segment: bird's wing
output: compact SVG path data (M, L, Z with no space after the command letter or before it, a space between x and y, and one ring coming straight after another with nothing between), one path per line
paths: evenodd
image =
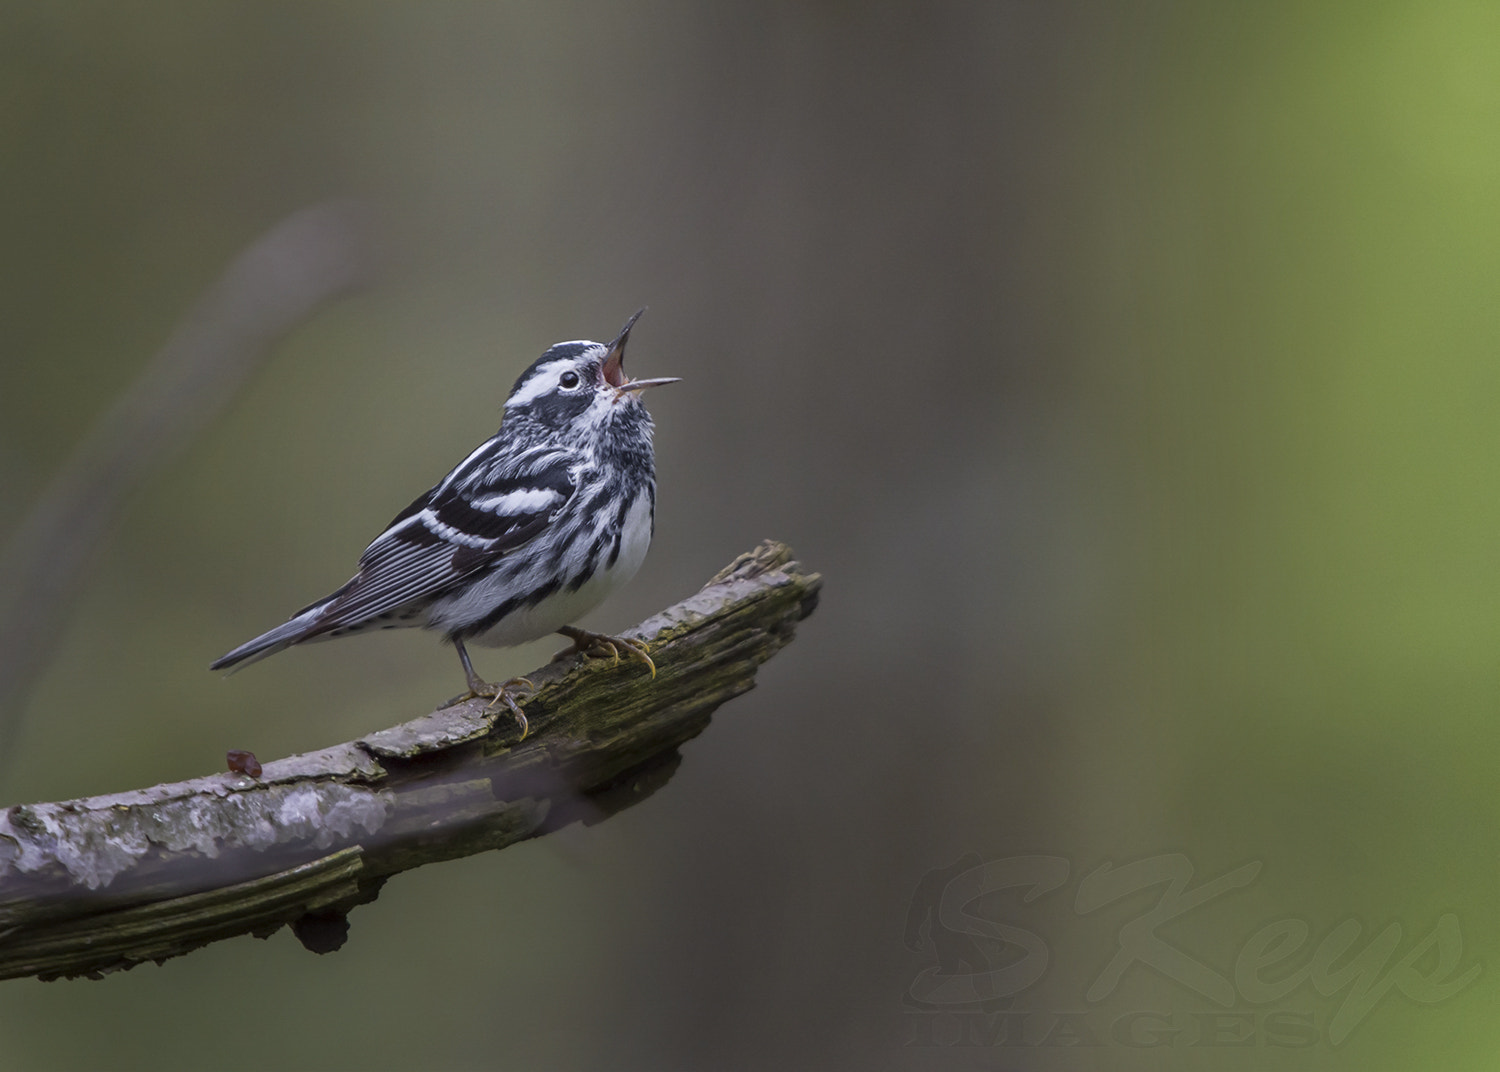
M491 440L473 453L440 484L403 510L361 555L358 575L324 602L326 609L317 617L317 634L374 618L412 602L435 596L541 534L575 494L577 473L584 459L575 452L539 448L504 461L498 440Z

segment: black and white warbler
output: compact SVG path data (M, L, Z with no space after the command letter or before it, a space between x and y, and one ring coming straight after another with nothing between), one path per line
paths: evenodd
M471 696L492 696L510 707L525 734L526 720L508 692L524 678L497 685L482 681L472 668L465 643L510 647L557 631L574 641L569 650L634 655L656 671L642 643L586 632L570 625L631 578L643 562L654 528L655 482L651 419L639 394L676 378L630 380L622 370L626 342L643 309L632 316L611 344L577 340L552 346L518 378L506 402L500 428L436 485L396 516L362 554L357 574L340 589L296 613L284 624L232 650L211 665L216 670L248 664L299 643L336 638L380 628L420 627L441 632L458 651Z

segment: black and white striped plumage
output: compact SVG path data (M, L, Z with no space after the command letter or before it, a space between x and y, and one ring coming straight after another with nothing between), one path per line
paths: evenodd
M632 577L644 558L653 531L655 492L652 422L640 397L641 390L673 379L630 381L622 370L625 346L637 312L612 343L568 342L553 346L519 377L506 403L500 429L434 487L397 515L361 556L358 573L339 590L294 615L288 622L228 652L210 668L231 668L264 658L295 644L344 636L377 628L419 627L441 631L458 648L472 690L477 684L464 648L466 641L500 647L522 643L568 627Z

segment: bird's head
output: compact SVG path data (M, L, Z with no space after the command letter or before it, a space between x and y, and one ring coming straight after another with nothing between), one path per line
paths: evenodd
M594 435L622 420L650 423L640 396L646 389L678 381L675 377L634 380L625 375L623 364L629 333L644 309L631 316L615 339L607 344L590 341L562 342L551 347L518 378L505 405L504 423L514 426L521 423L569 438Z

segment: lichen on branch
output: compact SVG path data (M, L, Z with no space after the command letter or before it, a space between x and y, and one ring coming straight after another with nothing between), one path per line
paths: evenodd
M802 569L786 546L769 540L725 568L699 592L642 623L626 635L648 641L658 672L653 680L639 662L571 657L531 673L535 691L520 701L533 731L521 741L508 710L490 710L483 699L453 704L401 724L331 748L265 763L260 778L232 772L123 793L57 803L17 805L0 814L0 977L96 975L187 952L212 941L246 932L264 936L289 923L303 944L321 953L342 945L351 907L373 899L388 876L413 867L513 844L577 821L596 822L660 789L680 762L679 746L702 731L719 704L752 688L757 667L786 644L817 602L821 578Z

